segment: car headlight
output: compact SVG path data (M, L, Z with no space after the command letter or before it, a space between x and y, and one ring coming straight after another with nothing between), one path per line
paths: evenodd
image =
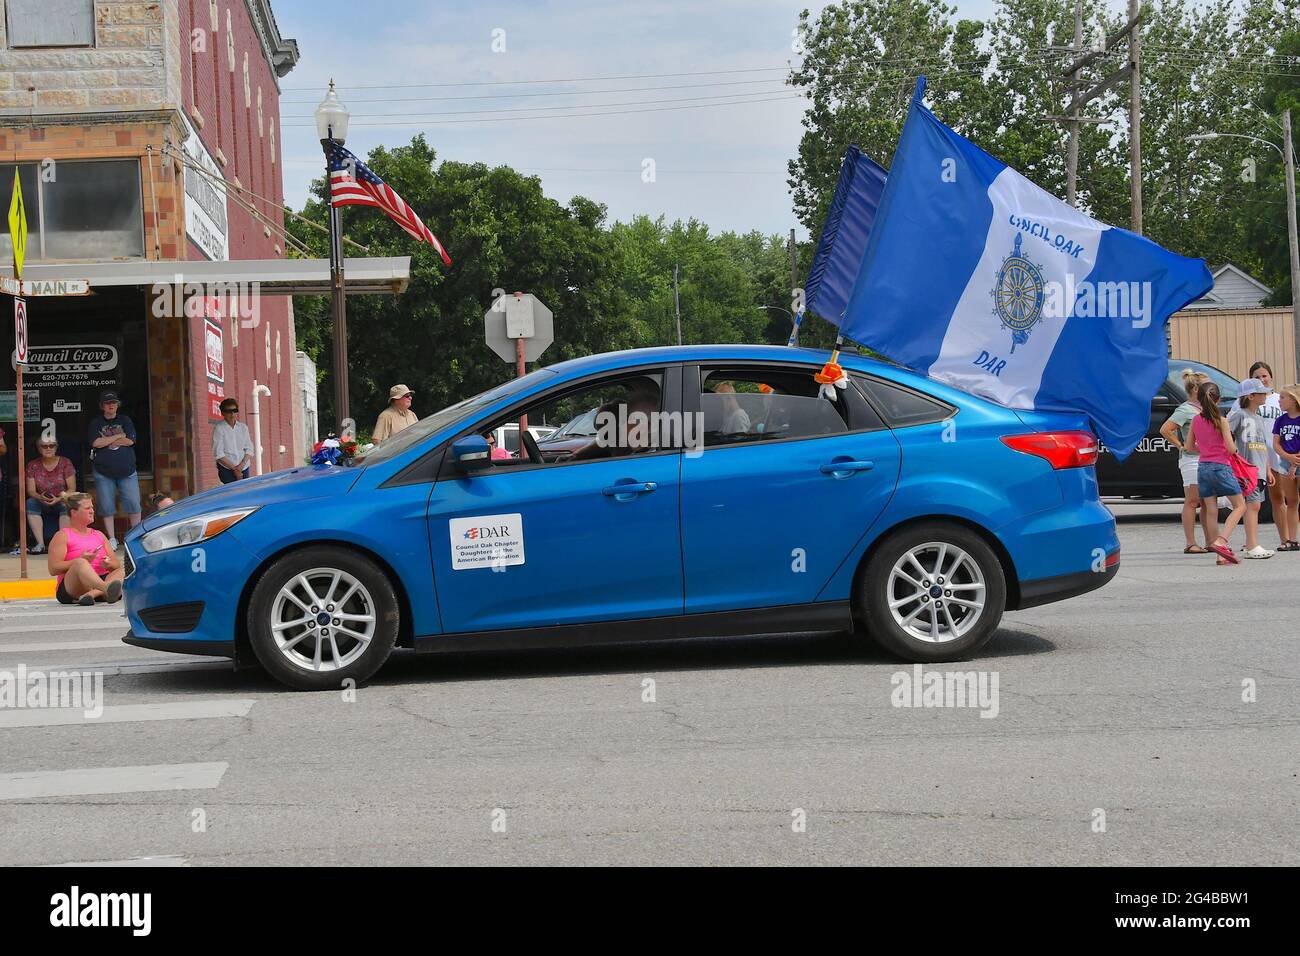
M211 513L170 523L147 533L140 539L141 547L148 553L199 543L218 535L254 512L257 508L245 508Z

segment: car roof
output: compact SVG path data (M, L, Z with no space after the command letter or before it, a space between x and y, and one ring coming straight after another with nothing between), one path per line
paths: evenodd
M820 366L829 360L830 350L770 345L714 344L654 347L595 354L565 361L547 367L550 371L566 376L660 363L674 363L698 361L768 361L795 362ZM860 356L852 352L843 352L840 364L857 370L872 371L904 371L900 367Z

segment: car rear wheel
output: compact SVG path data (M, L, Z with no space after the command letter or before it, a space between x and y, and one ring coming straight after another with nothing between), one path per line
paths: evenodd
M257 583L250 602L247 621L250 642L257 659L271 675L292 688L304 690L339 689L348 678L360 683L372 676L387 659L396 641L400 617L399 602L389 579L370 559L342 547L318 546L291 552L272 564Z
M905 529L887 538L874 552L858 581L855 606L869 634L881 647L910 662L933 662L960 659L977 652L992 637L1006 606L1006 585L1000 560L985 540L967 527L942 522L930 522Z

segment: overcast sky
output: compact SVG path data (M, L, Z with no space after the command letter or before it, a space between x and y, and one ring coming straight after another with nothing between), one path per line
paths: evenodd
M482 0L467 5L419 0L384 0L369 7L339 0L274 0L274 10L282 35L298 39L302 59L282 83L282 136L286 202L299 209L324 163L311 116L332 76L353 118L347 146L363 157L375 145L401 145L422 129L441 159L504 164L540 177L547 194L562 202L579 193L607 205L611 219L626 220L636 214L699 219L715 230L783 232L796 225L784 169L800 138L801 100L780 82L796 57L791 48L800 4L782 0L568 0L561 2ZM956 0L960 16L987 17L993 0ZM645 78L500 85L505 81L546 81L635 75ZM555 117L560 113L629 111L620 115ZM644 161L654 160L655 182L643 182ZM475 110L473 121L445 114Z

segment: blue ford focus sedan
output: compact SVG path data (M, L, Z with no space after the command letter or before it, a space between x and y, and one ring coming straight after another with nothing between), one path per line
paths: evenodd
M844 355L848 384L830 401L813 379L826 353L780 347L735 345L648 349L592 356L541 369L426 417L344 467L307 465L202 492L152 516L127 536L125 599L132 645L257 663L290 688L325 689L372 677L396 646L431 652L787 633L843 632L869 639L906 661L933 662L971 657L991 638L1004 612L1061 600L1105 585L1119 569L1119 543L1114 518L1099 499L1094 466L1098 445L1081 414L1012 411L889 364ZM510 422L521 422L522 448L511 458L490 450L485 435ZM580 440L538 444L527 428L580 420Z

